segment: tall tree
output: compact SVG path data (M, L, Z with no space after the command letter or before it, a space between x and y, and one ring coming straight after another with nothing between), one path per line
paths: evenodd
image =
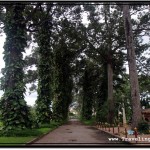
M113 98L114 85L114 81L113 76L114 78L114 72L118 74L118 73L122 71L123 64L124 63L119 63L119 65L115 65L118 63L118 59L122 62L123 62L123 57L124 53L120 50L124 49L124 39L125 39L123 35L124 34L122 24L123 26L123 22L121 19L122 15L120 10L117 11L117 7L113 5L95 5L95 8L92 4L91 6L85 6L85 10L89 11L89 15L88 18L90 22L88 27L87 28L87 41L89 44L90 49L95 52L92 52L97 62L99 58L99 64L106 64L107 66L107 87L108 85L107 92L107 98L109 107L108 116L108 121L109 123L113 123L114 119L115 115L114 117L115 102ZM122 59L119 59L119 57L122 58ZM118 70L117 72L114 70Z
M25 128L30 126L29 111L26 103L24 99L25 87L24 80L23 82L24 77L23 66L24 68L23 53L24 51L25 53L25 48L27 45L27 41L26 26L24 17L23 12L24 14L25 5L23 5L18 3L14 3L9 5L5 5L6 11L4 23L4 31L6 34L6 40L4 46L4 55L5 67L3 71L4 77L4 84L3 86L4 94L1 101L2 119L4 126L6 130L17 128Z
M58 7L57 5L56 19L57 17L56 23L55 32L53 32L53 36L54 62L55 60L54 67L54 82L55 80L54 87L54 105L53 103L54 114L58 120L58 118L59 118L63 120L66 120L68 116L69 106L72 101L73 78L73 75L75 71L74 68L75 62L74 62L76 57L81 53L85 46L84 45L82 38L83 36L82 31L80 25L81 20L80 15L80 6L76 6L72 5L72 6L63 5L59 5Z
M113 60L112 45L112 36L113 38L112 34L113 34L111 29L110 20L111 19L110 16L110 5L104 5L104 15L107 32L106 33L106 39L107 47L106 45L107 61L107 68L108 84L107 82L108 88L108 103L109 107L108 120L110 123L113 123L114 119L114 106L115 108L114 104L113 91Z
M93 64L89 61L87 59L85 69L83 77L83 93L82 108L82 118L88 120L90 120L92 117L93 96L93 92L94 92L92 88L93 88L92 85L93 77L92 79L93 75L92 73L93 71Z
M51 8L52 10L52 5L48 4L50 5L48 5L41 7L39 14L40 26L37 27L38 30L36 35L37 35L36 39L39 47L38 52L39 56L38 69L38 97L36 102L37 106L36 110L39 124L40 123L48 123L50 122L51 114L51 103L52 99L51 92L51 66L52 62L51 51L51 41L50 43L51 37L52 20L52 16L50 14ZM43 10L46 9L46 11Z
M126 39L127 53L128 57L129 73L130 82L131 88L131 92L132 108L133 112L132 119L132 128L137 127L139 122L140 122L142 118L141 109L140 101L139 88L138 77L136 65L135 50L134 42L133 37L132 29L131 18L130 13L129 4L125 5L123 5L123 10L124 26Z

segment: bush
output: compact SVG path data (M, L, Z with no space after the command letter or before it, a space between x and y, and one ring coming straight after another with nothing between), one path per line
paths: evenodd
M50 121L50 123L48 124L42 124L41 123L40 128L50 128L57 127L62 123L54 121Z
M50 123L50 127L53 127L51 128L56 127L57 127L61 125L62 123L61 122L51 121Z
M0 128L3 127L3 124L0 120Z
M50 128L50 124L42 124L41 123L40 128Z
M149 132L149 124L145 121L141 121L138 125L138 131L141 133L148 134Z
M93 119L88 120L82 119L81 122L82 122L86 125L94 125L96 121L95 117L91 118Z
M13 130L9 130L7 131L3 130L0 132L0 136L15 137L23 137L34 136L38 136L42 134L42 132L36 129L25 129L21 130L15 129Z
M96 121L103 122L107 122L108 110L108 101L106 101L101 108L98 109L96 115Z
M41 128L23 129L17 129L1 130L0 132L0 136L13 137L24 137L35 136L39 136L43 134L48 132L49 131L54 129L60 125L60 123L52 121L51 120L50 124L43 124L39 127Z
M71 112L69 112L69 116L75 116L75 114Z

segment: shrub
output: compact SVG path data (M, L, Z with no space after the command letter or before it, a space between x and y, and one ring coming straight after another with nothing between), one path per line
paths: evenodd
M149 132L149 124L145 121L141 121L138 125L138 131L141 133L148 134Z
M15 137L23 137L34 136L38 136L42 134L42 132L36 129L25 129L21 130L15 129L13 130L9 130L7 131L3 130L0 132L0 136Z
M40 128L50 128L50 124L42 124L41 123Z
M0 128L3 127L3 124L0 120Z
M82 122L86 125L94 125L96 121L95 117L91 117L93 118L89 120L82 119L81 122Z
M51 121L50 123L50 127L53 127L51 128L56 127L57 127L61 125L62 123L61 122Z
M75 114L71 112L69 112L69 116L75 116Z

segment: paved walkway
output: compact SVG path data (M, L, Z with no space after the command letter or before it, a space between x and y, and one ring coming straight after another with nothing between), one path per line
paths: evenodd
M67 123L68 124L63 125L56 129L51 132L40 139L29 145L37 146L42 145L47 146L63 146L61 145L68 146L72 145L75 146L87 146L85 145L92 146L110 146L115 144L116 146L121 144L125 145L129 145L127 143L123 143L120 141L110 141L107 139L112 137L112 136L97 129L95 127L83 125L83 124L76 120L72 120Z
M125 127L119 127L119 129L118 131L118 127L114 127L114 131L112 127L110 128L106 127L108 128L101 127L100 129L100 126L97 126L97 128L105 132L116 136L117 137L121 138L123 142L124 141L127 141L137 146L137 145L141 146L145 145L143 146L150 146L150 134L142 134L138 132L137 136L136 138L134 134L130 135L130 134L125 135ZM127 125L129 126L126 126L126 131L131 130L131 126Z

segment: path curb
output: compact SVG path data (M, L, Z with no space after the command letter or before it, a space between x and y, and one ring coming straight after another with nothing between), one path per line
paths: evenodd
M49 131L46 133L35 138L25 144L26 146L32 144L37 141L39 140L50 133L51 132L56 129L65 124L62 124L58 126L50 131Z
M113 134L109 132L99 129L98 128L94 126L95 128L99 130L112 136L115 138L117 138L121 140L121 141L125 143L134 145L135 144L128 141L122 141L122 138L119 136Z
M33 143L37 141L45 136L51 132L51 131L48 132L40 136L33 139L25 144L26 145L32 144Z
M25 145L29 145L39 140L45 136L49 134L49 133L58 128L59 127L52 129L54 130L49 131L48 132L37 137L26 143Z

